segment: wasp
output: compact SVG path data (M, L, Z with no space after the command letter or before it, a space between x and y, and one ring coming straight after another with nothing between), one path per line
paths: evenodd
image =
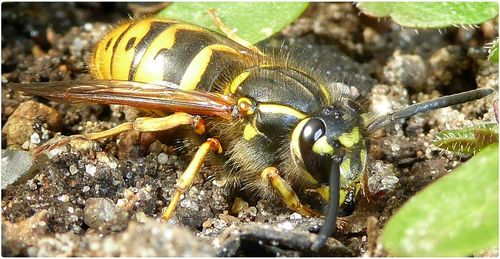
M297 193L314 190L327 204L325 221L311 249L316 250L322 247L335 229L339 206L363 187L370 135L395 121L423 112L479 99L492 93L493 89L479 89L415 104L398 111L379 116L365 110L357 101L356 91L346 85L329 82L313 70L292 61L263 51L239 38L219 23L225 35L183 22L156 17L123 22L110 31L96 46L90 62L91 73L94 79L89 81L54 82L23 84L8 84L10 88L54 100L75 103L91 103L128 105L147 111L150 116L138 118L105 131L79 136L91 140L105 138L130 130L142 132L164 131L184 126L207 139L198 148L191 161L176 183L176 191L169 204L162 212L162 219L167 220L172 216L182 194L187 191L209 154L219 154L224 158L226 170L222 177L231 185L251 190L262 198L279 198L289 208L305 216L320 216L319 212L301 202Z

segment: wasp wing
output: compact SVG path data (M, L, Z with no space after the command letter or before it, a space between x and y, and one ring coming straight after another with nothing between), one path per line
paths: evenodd
M156 84L129 81L111 80L90 80L88 81L66 81L25 83L27 84L15 83L8 84L7 87L16 90L35 95L41 96L58 102L81 103L118 104L131 106L144 109L155 109L163 111L176 112L184 112L192 114L218 116L230 120L233 107L236 102L234 98L217 93L202 91L180 90L176 84L167 82Z

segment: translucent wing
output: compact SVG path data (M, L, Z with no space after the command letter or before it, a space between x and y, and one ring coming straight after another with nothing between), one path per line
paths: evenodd
M172 112L184 112L192 114L218 116L227 119L231 119L231 115L233 108L236 103L235 99L221 94L202 91L190 91L178 89L178 85L166 82L159 84L142 83L129 81L109 80L91 80L87 81L69 81L26 83L28 84L14 83L8 84L7 87L16 90L35 95L41 96L58 102L81 103L118 104L131 106L146 109L154 109Z

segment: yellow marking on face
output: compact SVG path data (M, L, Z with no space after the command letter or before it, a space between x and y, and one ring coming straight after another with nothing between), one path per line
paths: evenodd
M163 49L172 49L172 48L176 41L176 34L180 31L200 31L201 29L195 26L190 25L186 24L174 24L162 32L148 45L146 50L136 70L134 78L135 81L152 83L159 82L163 82L164 71L164 67L165 63L162 56L158 56L158 53Z
M212 55L214 51L221 51L230 53L236 55L241 55L237 51L230 47L223 45L218 44L214 44L206 47L199 52L193 59L186 70L181 80L180 85L180 89L187 90L194 90L197 86L206 70L210 62Z
M327 138L328 137L324 136L320 138L313 144L312 151L316 153L317 154L328 154L333 155L334 151L334 147L327 143Z
M310 118L307 118L298 123L293 132L290 141L290 148L292 157L294 164L300 167L301 171L304 176L309 182L313 184L317 184L318 183L316 179L304 168L304 164L300 150L299 145L299 138L303 128L309 119Z
M339 192L340 196L339 194L339 204L341 205L345 202L348 192L347 190L341 188Z
M328 202L329 198L329 186L327 185L323 185L315 190L317 190L317 191L325 202Z
M351 159L344 157L343 161L340 166L341 169L344 170L344 173L342 173L344 176L350 174L351 169L350 168L350 160Z
M226 94L226 95L230 93L234 94L236 91L238 87L250 74L250 72L244 72L240 74L235 78L234 79L229 86L225 88L224 94Z
M340 143L344 146L348 148L352 147L353 145L359 142L360 138L360 134L359 129L358 127L354 127L352 131L348 133L344 133L339 136L338 139Z
M329 189L330 189L328 185L322 185L322 186L314 190L314 192L317 192L324 201L328 203L329 201ZM339 191L340 193L339 200L339 204L343 204L345 201L346 197L349 191L341 188Z
M295 164L299 165L303 165L303 161L300 150L299 143L300 135L305 125L309 119L310 118L308 118L299 122L292 133L292 135L290 141L290 149L292 154L292 158L294 159ZM300 161L296 161L297 158Z
M364 148L360 150L360 158L362 165L362 169L363 171L366 165L367 159L367 150Z
M113 54L113 47L121 34L129 27L130 23L126 23L121 25L113 30L97 44L94 54L92 68L92 73L96 79L111 79L110 65Z
M251 124L247 124L244 129L243 135L244 139L248 141L255 137L258 133L258 132Z
M264 113L272 113L285 114L293 116L299 119L303 119L307 117L305 114L293 108L287 106L275 104L267 104L263 103L258 105L258 110Z

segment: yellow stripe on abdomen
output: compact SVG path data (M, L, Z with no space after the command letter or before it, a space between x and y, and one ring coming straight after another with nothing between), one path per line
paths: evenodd
M103 39L98 43L96 47L93 55L91 68L91 72L94 77L98 79L111 79L111 75L110 66L113 54L113 47L121 34L131 26L131 23L126 23L121 25L112 31Z
M236 50L230 47L223 45L218 44L214 44L206 47L201 50L193 59L190 63L185 72L181 80L180 85L180 89L187 90L194 90L197 86L206 70L209 64L214 51L219 51L231 53L236 55L240 55Z
M149 45L146 50L139 64L135 73L134 81L147 82L155 83L156 82L160 82L164 80L164 68L165 62L162 56L157 54L163 49L171 50L176 41L176 33L183 30L194 31L203 31L198 27L186 24L175 24L168 28L157 36Z
M111 67L111 75L113 79L120 80L128 80L128 78L132 63L135 58L136 48L139 43L150 30L151 30L152 24L149 20L144 20L135 25L126 32L120 40L115 47L113 51L113 55Z

